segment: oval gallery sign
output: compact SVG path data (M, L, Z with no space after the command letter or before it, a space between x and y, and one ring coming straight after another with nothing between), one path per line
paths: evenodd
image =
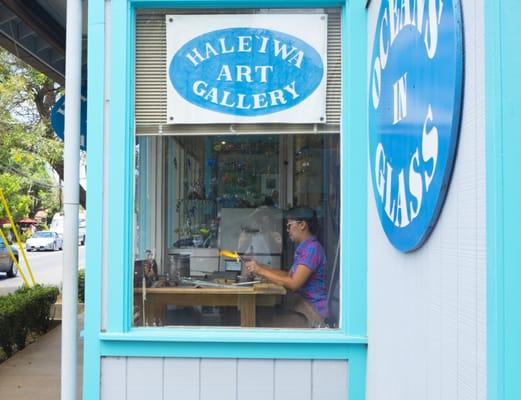
M167 115L168 123L259 122L318 123L325 122L325 92L327 16L322 14L304 15L170 15L166 16L168 56L167 63L168 96Z
M403 252L415 250L423 244L433 229L442 208L451 176L457 146L462 102L463 70L463 54L461 8L458 0L382 0L376 29L370 68L369 109L370 163L373 189L381 223L388 238L394 247Z

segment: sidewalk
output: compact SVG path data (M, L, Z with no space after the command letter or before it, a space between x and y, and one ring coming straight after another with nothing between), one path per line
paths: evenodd
M60 400L61 329L61 325L39 338L35 343L28 346L0 365L0 399L19 400ZM78 366L77 371L78 386L77 399L81 399L83 354L83 338L78 339ZM83 314L79 319L79 333L83 328Z

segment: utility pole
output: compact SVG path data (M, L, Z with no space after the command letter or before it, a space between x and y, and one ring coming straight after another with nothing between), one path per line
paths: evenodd
M77 315L78 243L79 177L80 137L81 95L82 16L82 0L67 0L66 43L66 67L65 86L66 92L65 105L64 152L64 238L63 265L62 316L61 373L61 400L75 400L77 388L77 338L78 334Z

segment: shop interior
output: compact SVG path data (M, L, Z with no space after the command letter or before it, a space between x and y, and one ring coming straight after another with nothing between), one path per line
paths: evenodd
M253 317L240 312L248 306L225 303L215 296L199 305L185 300L170 300L176 304L160 304L161 310L154 308L157 292L164 288L205 289L208 293L217 289L244 290L258 282L254 276L249 276L244 267L244 260L253 257L271 268L288 270L292 265L295 246L287 236L284 211L295 206L309 206L316 211L319 223L318 239L323 245L327 259L327 279L328 301L332 316L330 327L337 326L339 311L339 270L340 256L339 233L340 211L340 135L336 133L194 135L136 136L135 151L134 245L134 326L173 326L177 325L283 327L303 327L293 318L284 313L285 296L279 292L264 296L254 296ZM248 326L243 323L252 318Z

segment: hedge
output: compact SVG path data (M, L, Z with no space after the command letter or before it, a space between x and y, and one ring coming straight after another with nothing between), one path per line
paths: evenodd
M43 334L49 330L51 321L50 314L50 306L55 302L59 292L58 288L54 287L46 287L38 285L31 288L21 288L14 293L0 298L0 346L8 357L11 356L15 349L21 350L25 347L28 334Z
M80 269L78 272L78 302L80 303L84 303L85 301L85 269Z

